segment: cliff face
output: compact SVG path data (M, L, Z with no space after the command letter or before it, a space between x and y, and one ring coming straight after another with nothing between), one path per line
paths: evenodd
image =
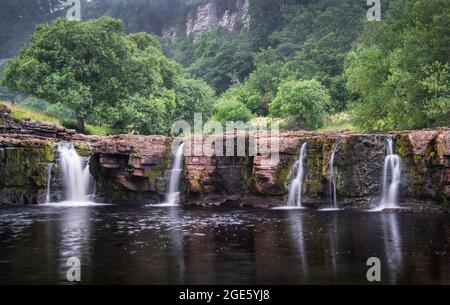
M236 0L226 1L227 5L222 4L225 1L215 0L208 0L189 11L186 18L182 23L183 25L181 29L177 26L172 24L166 25L163 30L163 35L173 40L180 38L180 36L191 36L196 39L204 32L220 26L227 28L231 32L239 32L248 28L250 24L249 5L249 0Z
M201 155L184 157L184 174L182 180L182 200L185 204L198 205L209 205L266 206L284 204L292 174L291 169L298 158L301 145L307 143L304 204L327 204L329 196L329 161L334 147L336 147L334 167L338 202L343 205L373 205L379 201L382 187L381 179L386 151L386 139L392 137L395 144L395 150L402 158L402 178L400 188L401 202L432 202L447 206L450 199L450 129L436 129L393 133L389 135L379 134L292 132L282 133L279 138L280 162L268 162L268 157L243 155L234 157ZM169 173L173 160L171 152L172 139L164 136L136 136L126 135L106 137L87 137L66 129L35 122L20 122L4 121L0 126L0 204L31 204L44 202L49 162L53 163L51 187L54 201L61 200L62 191L56 151L57 142L71 141L81 154L90 156L90 169L95 179L97 201L119 203L157 203L163 200ZM186 142L186 153L193 143L191 139Z
M420 201L447 204L450 198L450 129L439 129L396 133L391 135L346 133L342 134L326 133L291 132L281 134L279 140L280 161L270 163L267 157L259 156L185 156L184 161L184 175L182 183L182 198L185 204L198 205L207 205L270 206L284 203L291 177L291 169L298 158L301 145L307 142L307 149L304 204L327 204L329 196L329 162L332 151L339 140L336 150L334 167L337 184L337 198L340 204L354 206L376 204L380 198L382 186L381 178L386 150L386 139L391 136L395 142L395 150L402 158L402 179L400 187L400 195L403 202ZM171 168L172 156L170 152L171 139L164 137L147 137L122 136L106 138L94 145L93 155L91 162L98 188L101 192L101 199L110 202L155 202L162 199L167 181L167 170ZM185 147L185 155L193 143L192 138Z

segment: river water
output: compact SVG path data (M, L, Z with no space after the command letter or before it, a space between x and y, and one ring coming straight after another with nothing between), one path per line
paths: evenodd
M0 208L0 284L66 284L67 258L78 257L81 264L81 282L101 284L350 284L368 284L366 277L368 257L378 257L381 262L381 284L450 284L450 218L448 214L430 213L372 212L353 210L326 212L311 210L208 209L175 207L113 206L51 206L6 207Z

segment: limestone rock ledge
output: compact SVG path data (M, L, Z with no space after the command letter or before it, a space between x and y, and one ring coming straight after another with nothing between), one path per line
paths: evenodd
M131 203L148 204L160 202L163 198L166 186L166 181L167 169L169 169L172 161L170 150L171 139L163 136L141 136L122 135L116 136L104 137L99 141L93 145L93 154L90 161L90 168L96 182L96 200L100 202L123 203Z
M365 206L378 202L382 189L381 181L387 137L394 138L395 150L402 158L401 198L404 203L431 202L446 207L450 202L450 128L396 132L389 134L285 132L279 136L279 162L268 162L268 157L259 154L252 156L248 154L249 139L247 135L243 139L248 150L241 156L211 156L204 152L190 156L186 153L192 148L194 139L187 140L185 147L184 172L181 185L182 203L190 205L211 206L258 206L265 207L284 204L292 174L290 170L298 158L301 145L306 142L307 149L304 204L309 205L327 204L329 199L329 162L332 151L337 144L334 168L337 179L337 199L342 205ZM62 196L56 152L57 143L61 141L71 141L81 154L90 157L90 169L96 184L96 200L100 202L149 204L161 202L164 198L169 173L174 158L171 152L172 139L164 136L142 136L124 135L104 137L88 137L66 129L36 122L0 122L0 204L31 204L44 202L48 164L53 162L52 179L52 200L60 200ZM226 137L233 138L237 144L238 137L227 133ZM264 141L265 135L259 134L257 138ZM206 135L201 140L210 141Z
M79 153L86 156L91 154L89 146L100 138L78 134L73 130L33 121L25 121L17 122L12 120L4 119L0 123L0 205L14 205L35 204L45 202L45 197L48 175L48 165L53 163L52 170L52 200L61 200L62 196L60 177L56 151L57 145L60 141L72 142Z
M226 205L243 206L269 206L284 203L291 177L291 169L298 157L301 145L306 142L307 149L304 204L325 205L329 202L329 161L333 149L338 141L335 156L334 170L337 178L337 200L344 206L368 206L376 204L380 199L382 184L381 180L386 149L386 139L391 136L395 142L395 150L402 158L402 179L400 189L400 196L403 202L431 202L446 206L450 201L450 129L443 128L432 130L410 131L388 134L334 133L294 132L281 133L279 140L279 162L268 162L268 157L257 155L253 157L219 157L198 156L185 158L185 200L187 204L206 206Z

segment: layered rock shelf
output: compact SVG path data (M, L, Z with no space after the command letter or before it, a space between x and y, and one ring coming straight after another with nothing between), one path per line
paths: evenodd
M181 197L183 204L196 205L271 206L284 204L290 180L290 170L297 159L302 144L307 141L307 148L304 205L319 205L328 202L328 181L329 161L334 144L339 140L335 156L335 169L338 202L344 206L374 205L379 200L381 193L381 177L386 149L385 144L387 136L394 137L395 151L402 157L402 179L400 189L401 203L427 202L446 207L450 199L450 128L439 129L397 132L389 134L291 132L281 133L279 137L279 162L266 162L268 157L259 155L234 157L201 155L185 157ZM168 173L173 161L171 151L172 139L164 136L141 136L125 135L102 137L93 137L81 135L72 130L36 122L15 122L8 120L0 123L0 204L34 204L43 202L47 178L47 167L50 162L55 164L51 189L57 194L59 190L56 145L62 141L72 142L81 155L90 156L90 170L96 182L96 201L112 203L149 204L161 202L166 189Z

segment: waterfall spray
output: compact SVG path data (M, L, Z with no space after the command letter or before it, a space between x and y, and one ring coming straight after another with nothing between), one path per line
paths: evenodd
M287 201L288 206L297 207L302 207L302 195L304 178L305 170L305 166L306 152L307 144L305 141L301 147L299 158L294 165L293 169L296 169L297 171L296 175L290 184L289 188L288 203Z
M394 154L393 143L393 139L388 137L387 142L387 153L384 162L383 172L383 176L382 197L380 204L380 208L396 208L398 205L398 197L399 189L401 178L401 160L400 155Z
M185 143L181 143L177 150L172 168L170 172L169 182L168 187L165 198L166 204L171 205L177 205L180 199L180 193L179 188L180 186L181 174L183 170L184 144Z
M89 170L89 164L80 157L72 144L64 143L60 143L58 148L60 167L63 178L65 189L66 199L67 201L84 202L88 200L88 193L91 180L91 176Z

